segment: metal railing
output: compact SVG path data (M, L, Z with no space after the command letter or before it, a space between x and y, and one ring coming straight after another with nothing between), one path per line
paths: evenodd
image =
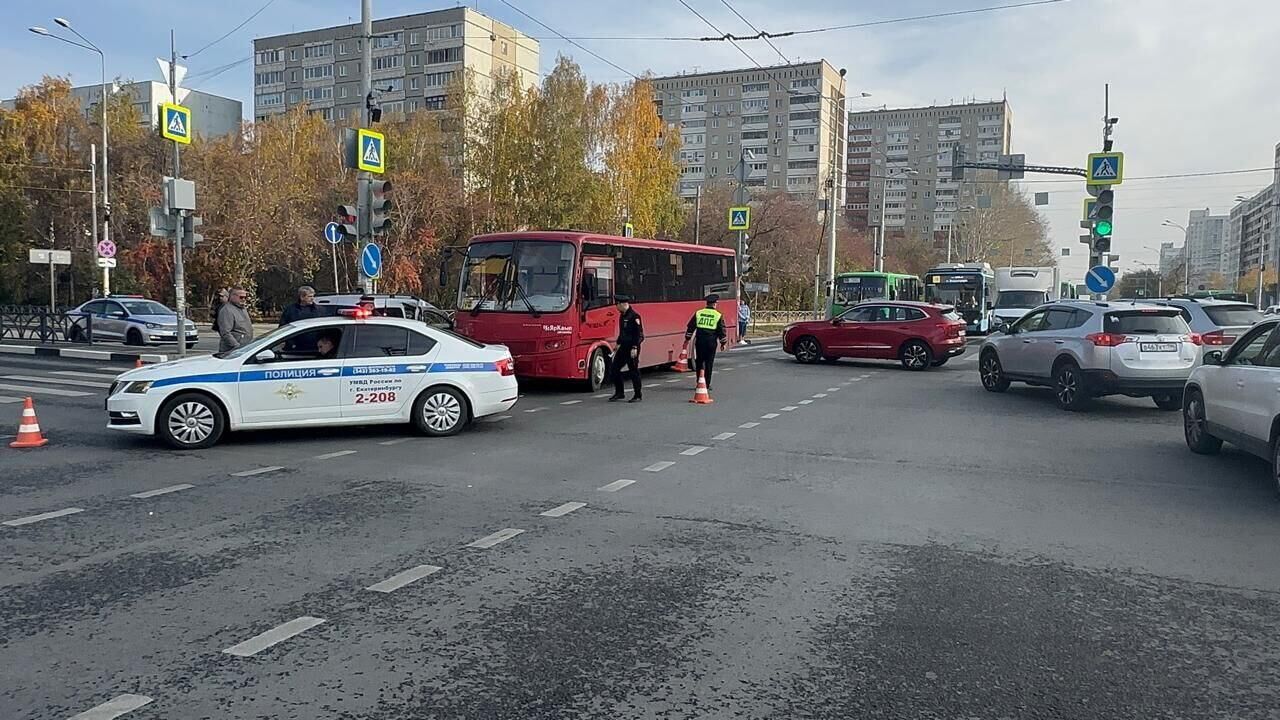
M804 321L815 320L815 314L810 310L781 310L765 311L753 311L749 327L749 334L758 336L776 334L789 324Z
M32 340L43 343L78 343L93 344L92 316L69 312L66 308L51 310L47 307L33 306L0 306L0 340Z

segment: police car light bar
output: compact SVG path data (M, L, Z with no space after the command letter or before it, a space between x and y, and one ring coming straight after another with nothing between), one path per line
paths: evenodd
M344 308L339 310L338 313L341 316L359 319L368 318L372 316L372 310L366 307L358 307L354 308Z

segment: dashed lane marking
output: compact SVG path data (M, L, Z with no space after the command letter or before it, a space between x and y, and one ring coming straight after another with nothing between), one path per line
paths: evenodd
M443 567L423 564L409 569L399 573L366 588L366 590L384 593L389 593L433 574L443 569Z
M649 466L644 468L644 471L649 472L660 472L676 464L675 462L669 461L661 461L652 464Z
M811 396L815 399L819 399L824 398L829 396L825 393L818 393Z
M610 397L612 395L609 393L601 393L593 396L594 398L598 399L602 399Z
M669 384L672 383L676 383L681 382L682 378L674 378L664 381Z
M660 386L661 384L662 383L655 382L653 383L648 383L643 385L643 387L647 388L651 388Z
M740 425L739 424L739 428L746 429L751 429L759 426L761 423L753 422L747 422Z
M735 367L726 367L722 369L722 372L727 372L732 371L738 369Z
M467 547L483 549L488 549L517 536L525 531L522 529L510 528L506 528L467 544Z
M6 526L16 527L83 512L84 508L73 507L14 519L5 521L2 524Z
M154 497L184 490L196 487L191 484L179 484L136 493L129 496L133 498L144 499Z
M42 376L10 375L0 376L1 379L23 382L48 383L58 385L66 385L82 387L103 388L110 388L111 382L85 380Z
M312 456L312 459L319 460L326 460L358 453L356 450L341 450Z
M750 363L752 365L759 365L763 364L764 361L755 361Z
M599 491L604 492L616 492L636 482L634 480L626 479L620 479L596 489Z
M231 473L231 477L247 477L283 470L283 466L265 466L235 473Z
M814 401L811 399L804 399L806 400L802 400L797 404L802 405L808 405L813 403Z
M583 400L570 400L568 401L564 401L559 404L566 406L580 404Z
M546 409L545 407L539 407L535 408L528 409L523 412L527 413L536 413L542 411Z
M224 653L242 657L250 657L281 642L285 641L325 622L326 620L309 616L303 616L289 621L238 644L223 650Z
M73 716L68 720L113 720L154 701L151 697L133 694L122 694L106 702Z
M539 514L544 517L561 517L582 508L587 504L583 502L568 502Z
M33 395L45 395L61 397L85 397L95 394L88 392L62 389L58 388L40 387L25 385L19 385L0 383L0 390L12 390Z
M681 452L680 455L687 456L694 456L699 454L709 449L707 446L693 446Z
M392 446L408 442L413 438L400 438L384 441L377 443L382 446Z
M787 412L791 412L799 408L797 406L788 405L779 409L782 411Z
M733 432L723 432L712 437L712 440L716 441L720 441L727 440L737 435Z
M837 392L841 389L838 387L830 387L826 389L826 392L830 393L835 392Z
M767 413L763 415L762 414L761 419L773 419L779 417L779 413Z

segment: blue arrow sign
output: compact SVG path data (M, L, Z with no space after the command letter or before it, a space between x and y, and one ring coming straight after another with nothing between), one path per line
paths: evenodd
M337 222L330 222L324 227L323 234L325 240L334 245L341 243L342 239L341 229Z
M382 255L380 247L377 244L369 243L364 248L361 254L361 271L368 277L377 279L380 275L382 264Z
M1086 276L1086 285L1091 293L1100 294L1104 294L1113 288L1116 281L1116 277L1114 271L1110 268L1103 265L1091 267Z

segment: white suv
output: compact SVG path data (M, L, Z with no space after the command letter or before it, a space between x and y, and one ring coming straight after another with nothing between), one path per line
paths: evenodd
M1271 319L1258 324L1241 337L1229 350L1206 350L1202 365L1191 374L1187 384L1183 409L1185 439L1190 450L1202 454L1217 453L1224 440L1272 462L1273 482L1280 494L1280 443L1277 438L1280 427L1280 329L1280 319Z
M984 341L979 352L979 373L985 390L1003 393L1013 380L1053 388L1059 407L1068 410L1084 409L1094 397L1117 394L1133 397L1151 397L1161 410L1181 409L1183 387L1199 357L1199 341L1175 308L1139 304L1086 301L1064 301L1041 306L1011 325L1003 326Z

